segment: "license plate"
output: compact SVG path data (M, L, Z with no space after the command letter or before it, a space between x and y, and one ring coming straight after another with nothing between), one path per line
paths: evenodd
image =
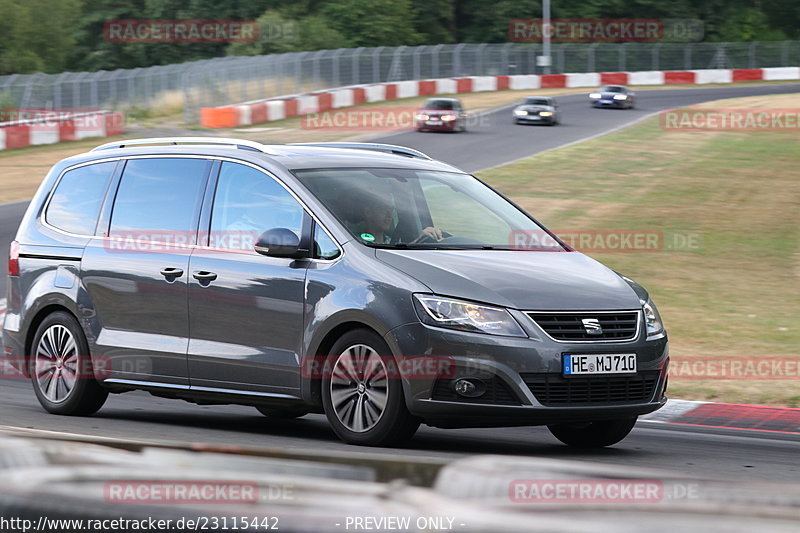
M622 374L637 373L637 365L636 354L563 354L563 375L570 375Z
M426 123L426 124L431 125L439 125L443 122L436 120L428 120Z
M530 118L532 118L532 120L539 120L542 118L538 116L534 116Z

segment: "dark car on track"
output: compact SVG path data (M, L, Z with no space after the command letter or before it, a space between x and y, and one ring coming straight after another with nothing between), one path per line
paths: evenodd
M463 132L467 130L467 114L461 101L456 98L431 98L426 101L422 108L417 111L416 118L416 127L417 131L430 131Z
M604 107L629 109L634 108L636 101L636 95L634 91L622 85L607 85L589 94L589 97L592 107Z
M100 409L109 394L136 390L202 404L252 405L268 417L289 418L324 412L338 437L353 444L388 445L410 437L421 423L443 428L545 425L565 444L584 447L613 445L627 435L638 417L665 404L669 343L657 309L642 286L574 250L511 201L475 177L417 151L397 146L356 143L269 145L236 139L171 138L115 141L55 164L29 206L10 250L7 311L3 325L4 354L11 364L30 377L37 399L49 413L87 416Z
M560 123L560 113L555 99L551 97L539 96L532 96L527 98L513 109L513 119L515 124L538 124L555 125Z

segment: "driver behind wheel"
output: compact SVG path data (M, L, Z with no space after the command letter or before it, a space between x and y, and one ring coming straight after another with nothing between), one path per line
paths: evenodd
M394 223L394 217L395 209L391 200L373 193L364 194L363 203L357 209L361 210L361 221L354 226L354 231L364 241L382 244L389 244L403 242L399 235L395 236L397 228ZM430 226L423 229L417 238L408 243L412 244L432 239L435 243L443 239L443 233L441 229Z

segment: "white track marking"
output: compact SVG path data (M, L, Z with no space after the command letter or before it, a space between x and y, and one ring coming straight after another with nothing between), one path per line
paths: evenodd
M664 407L652 413L639 417L639 420L651 422L669 422L695 409L700 406L710 402L691 401L674 399L670 399Z

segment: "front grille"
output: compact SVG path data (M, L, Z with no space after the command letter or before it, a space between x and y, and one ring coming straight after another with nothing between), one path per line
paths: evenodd
M624 311L619 312L599 312L561 313L533 312L527 313L544 331L554 339L563 341L632 340L636 335L639 318L639 311ZM589 333L583 323L583 319L593 319L597 321L602 329L602 333L598 334Z
M457 402L487 404L504 405L520 405L520 403L508 386L499 378L495 376L489 379L481 379L486 385L486 390L484 394L479 397L473 398L464 397L457 394L453 388L453 382L459 379L437 379L432 392L431 399L436 400Z
M660 375L660 371L649 371L627 376L594 376L565 378L561 374L549 373L538 373L520 374L523 380L540 403L546 406L616 405L631 403L646 403L651 401Z

